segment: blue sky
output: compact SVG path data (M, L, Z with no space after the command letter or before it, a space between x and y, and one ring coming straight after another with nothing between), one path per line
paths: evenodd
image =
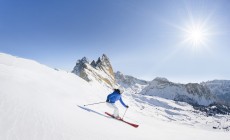
M91 60L96 59L104 53L109 57L115 71L119 70L125 74L131 75L142 79L151 80L157 77L165 77L170 80L176 82L198 82L216 79L226 79L230 80L230 13L230 1L226 0L125 0L23 0L0 0L0 52L6 53L26 58L35 60L50 67L63 69L68 71L72 70L77 60L85 56ZM193 26L197 26L202 24L203 37L200 42L195 45L194 40L188 39L188 31Z

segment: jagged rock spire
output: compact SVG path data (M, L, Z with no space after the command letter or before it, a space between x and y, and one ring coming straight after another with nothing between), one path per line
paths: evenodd
M115 80L113 69L108 57L104 54L101 57L100 56L96 62L94 60L90 63L88 59L85 57L84 57L80 60L77 61L76 65L73 70L72 72L76 74L84 79L88 81L91 81L96 80L100 82L104 82L106 84L110 87L112 88L116 85Z
M76 64L72 72L73 73L78 74L76 75L80 75L81 71L88 66L85 64L89 64L89 62L88 58L84 57L81 59L77 60Z
M90 65L95 68L97 65L95 61L93 60Z

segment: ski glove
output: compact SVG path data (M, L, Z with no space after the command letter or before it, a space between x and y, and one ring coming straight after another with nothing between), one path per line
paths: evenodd
M128 104L126 107L127 108L129 108Z

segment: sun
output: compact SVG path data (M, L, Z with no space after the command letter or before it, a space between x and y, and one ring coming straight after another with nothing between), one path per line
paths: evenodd
M193 46L200 46L204 45L207 38L204 28L202 28L197 25L195 26L191 26L186 29L186 40L191 43L192 43Z
M201 30L192 30L190 33L190 39L195 43L197 43L202 42L204 36Z
M181 18L178 18L175 23L165 20L163 20L165 24L167 24L176 29L175 33L178 34L179 39L178 40L178 48L185 48L194 52L201 52L207 50L211 50L212 43L214 42L214 37L222 32L218 31L217 25L213 19L212 17L214 12L205 12L205 15L203 12L194 14L190 7L189 6L186 8L187 10L184 14L183 13Z
M203 48L207 48L210 41L210 36L211 38L214 34L209 25L207 21L208 20L200 21L196 21L194 18L193 20L189 20L183 25L169 24L180 31L181 40L180 44L181 44L186 47L189 47L195 50L200 50Z

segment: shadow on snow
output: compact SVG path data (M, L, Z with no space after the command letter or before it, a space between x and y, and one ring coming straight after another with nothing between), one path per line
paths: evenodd
M91 112L104 117L109 118L109 117L94 110L81 106L77 105L78 107L89 112Z

